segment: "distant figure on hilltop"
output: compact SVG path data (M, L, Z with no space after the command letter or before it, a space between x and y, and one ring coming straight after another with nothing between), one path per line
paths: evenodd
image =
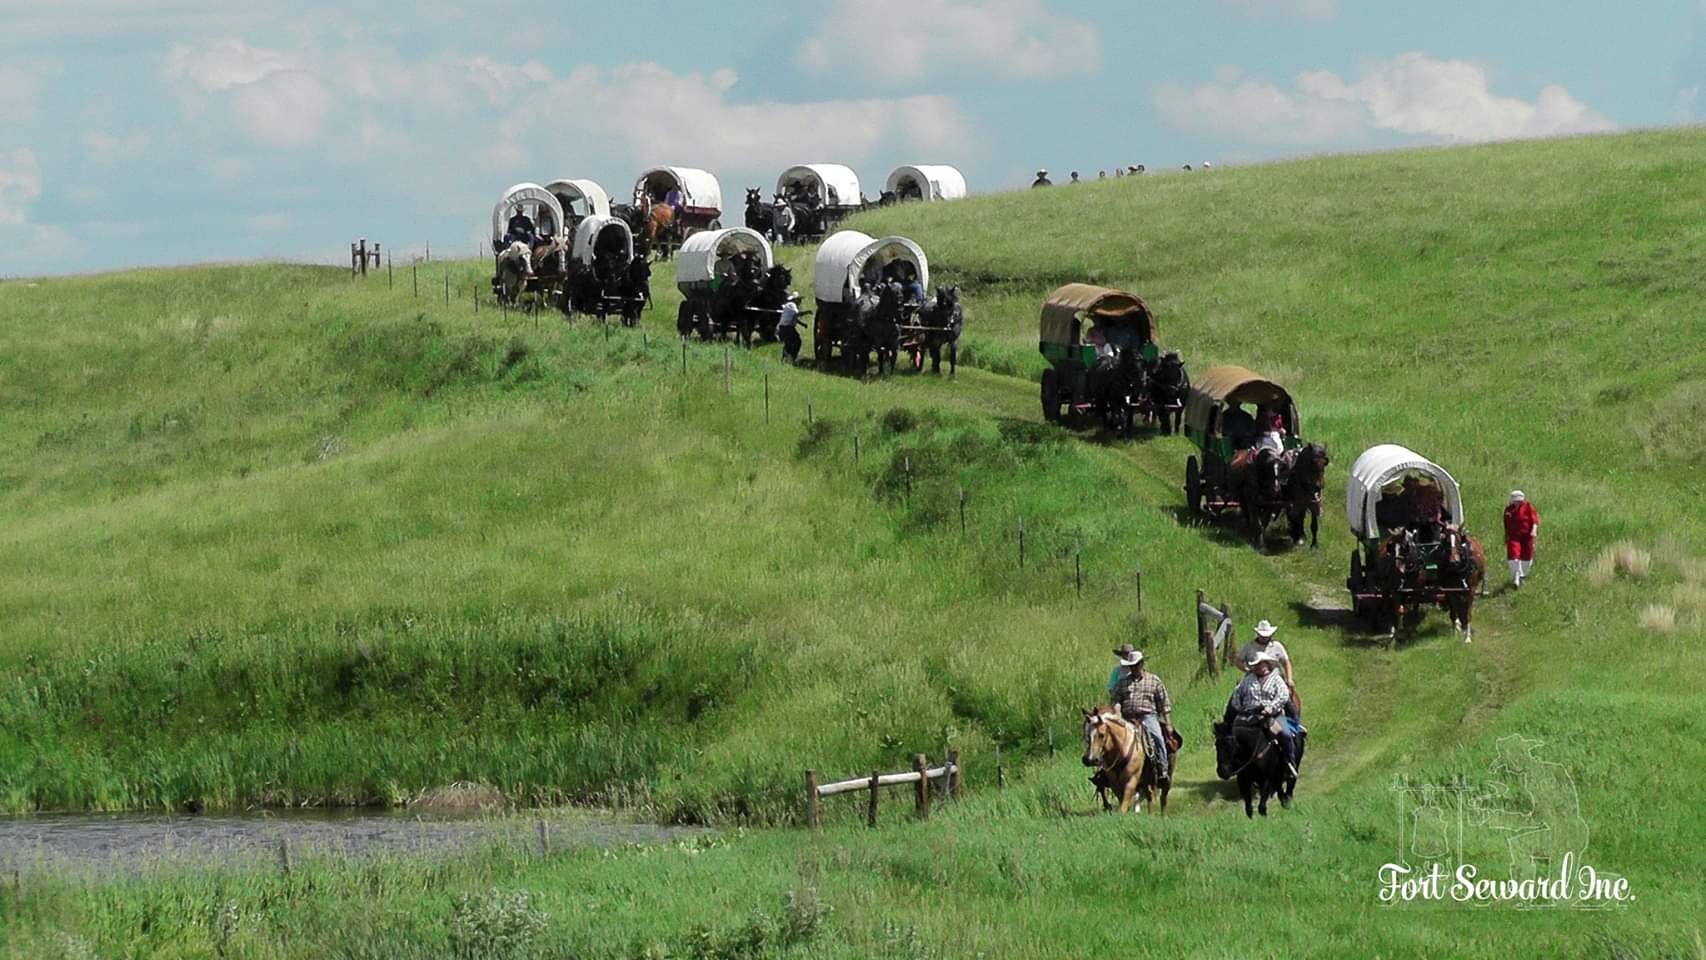
M1052 186L1052 182L1048 177L1046 169L1039 169L1036 174L1036 178L1031 185L1032 189Z
M1079 172L1075 170L1070 172L1070 178L1069 185L1076 185L1081 183Z

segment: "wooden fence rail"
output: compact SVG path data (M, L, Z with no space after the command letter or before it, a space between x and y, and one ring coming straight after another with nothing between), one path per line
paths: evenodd
M1233 622L1229 605L1224 603L1216 607L1207 602L1204 591L1199 589L1196 593L1196 616L1198 629L1199 647L1206 660L1207 670L1210 676L1217 676L1221 665L1232 665L1235 640Z
M881 787L914 784L915 812L920 819L929 817L931 802L931 780L945 781L946 796L956 800L961 796L962 780L958 750L949 750L946 762L942 766L931 768L923 754L914 754L912 771L885 774L874 769L869 776L824 784L819 783L814 769L805 770L807 821L812 829L821 829L819 798L863 790L868 791L867 824L872 827L876 825Z

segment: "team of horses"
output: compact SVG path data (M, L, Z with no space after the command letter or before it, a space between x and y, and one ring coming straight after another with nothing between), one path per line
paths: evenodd
M1234 464L1234 485L1239 491L1239 502L1247 533L1260 545L1264 545L1267 529L1282 515L1288 519L1290 539L1300 544L1304 537L1304 523L1308 519L1310 546L1318 547L1318 533L1323 491L1330 457L1324 444L1308 443L1299 449L1282 453L1260 447L1254 448L1248 457Z
M821 238L828 233L835 219L858 211L889 206L900 200L896 193L884 191L876 202L862 200L858 205L832 208L825 206L817 196L810 194L792 196L776 195L771 201L765 202L761 188L747 188L743 222L747 227L778 243L802 242Z
M1389 637L1396 637L1397 628L1409 615L1420 612L1436 596L1450 615L1454 630L1464 636L1465 643L1472 641L1472 620L1474 600L1483 588L1486 568L1485 553L1480 542L1455 523L1431 523L1400 527L1389 532L1376 547L1373 573L1383 599L1380 619L1389 625Z

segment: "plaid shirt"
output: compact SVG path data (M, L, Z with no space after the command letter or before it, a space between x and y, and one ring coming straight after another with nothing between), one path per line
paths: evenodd
M1170 717L1171 709L1170 698L1164 684L1156 674L1147 671L1140 677L1129 675L1124 679L1120 697L1121 712L1124 717L1131 719L1147 714L1154 714L1161 718Z
M1263 679L1253 672L1246 674L1235 689L1232 698L1232 706L1236 715L1241 718L1261 717L1270 707L1280 712L1290 700L1290 689L1279 672L1274 669Z

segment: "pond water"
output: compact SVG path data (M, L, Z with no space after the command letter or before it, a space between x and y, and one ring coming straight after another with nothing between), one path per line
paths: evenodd
M71 868L134 869L165 863L225 863L263 858L318 856L365 857L388 856L442 856L494 842L513 842L538 847L542 822L546 839L554 850L572 846L620 846L635 843L666 842L699 834L704 830L631 822L583 811L477 817L428 817L396 811L288 811L170 816L161 814L48 814L24 817L0 817L0 875Z

